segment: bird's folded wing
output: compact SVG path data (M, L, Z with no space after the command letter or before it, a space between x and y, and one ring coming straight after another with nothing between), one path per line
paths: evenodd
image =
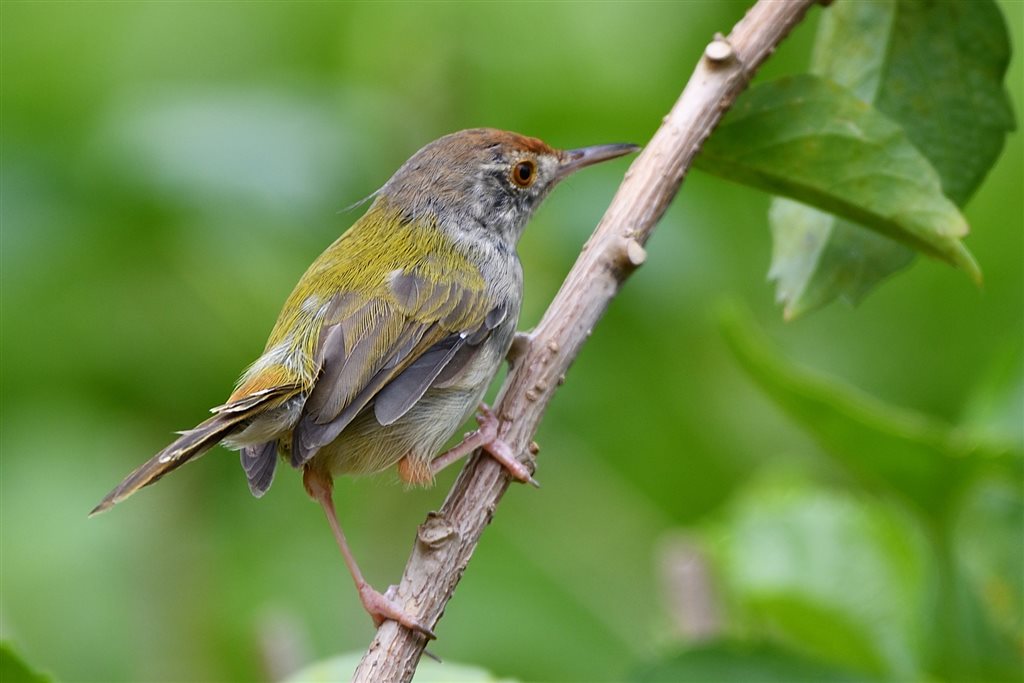
M480 343L503 316L495 313L498 307L484 295L482 278L472 278L467 285L432 277L435 271L414 269L394 272L370 298L352 293L335 294L325 318L315 353L321 371L306 402L292 442L292 463L298 467L331 441L373 400L376 417L381 424L390 424L407 412L455 357L468 358L460 349Z

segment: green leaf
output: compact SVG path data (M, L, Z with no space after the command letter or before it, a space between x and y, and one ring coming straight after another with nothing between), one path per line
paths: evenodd
M755 633L770 634L807 655L874 676L906 680L919 680L925 658L926 615L935 578L925 537L913 520L898 508L868 497L857 497L839 490L814 487L801 480L758 480L736 496L721 521L706 530L720 578L737 612L741 628L753 629Z
M981 271L960 240L968 231L967 223L954 204L943 195L938 175L898 125L836 84L809 75L777 80L751 89L725 119L716 134L709 139L699 159L700 167L722 176L808 203L862 224L960 268L978 282Z
M1005 637L1006 642L1024 642L1024 587L1021 582L1024 572L1024 555L1020 550L1021 540L1024 536L1024 493L1019 485L995 478L980 481L965 494L953 527L953 546L957 562L967 582L983 604L990 621Z
M821 376L791 363L776 352L745 311L734 305L721 310L721 323L727 342L745 370L778 405L818 440L824 451L865 483L894 493L916 506L927 518L938 519L948 508L951 497L970 476L991 468L1017 477L1022 476L1022 455L1008 444L991 442L972 430L953 427L929 416L883 402L837 380Z
M857 674L810 659L772 644L758 643L754 644L725 640L686 649L643 666L628 679L633 683L702 683L735 681L745 683L866 683L870 680L862 674Z
M1024 655L1021 651L1019 638L1010 638L993 623L993 616L984 596L980 595L960 566L951 567L948 558L943 558L938 564L944 575L937 590L938 610L933 619L931 640L933 645L930 668L946 680L964 682L985 681L991 683L1020 683L1024 664ZM1020 582L1020 574L1003 579ZM1019 536L1011 542L1011 547L1019 547Z
M1008 339L1002 347L997 341L992 350L989 366L970 395L962 419L964 423L994 442L1003 442L1017 450L1024 450L1024 422L1021 418L1024 413L1024 339Z
M931 161L941 178L944 193L960 206L965 205L1001 153L1007 133L1015 128L1009 96L1003 84L1011 54L1007 28L1000 10L992 0L962 0L950 2L922 2L915 0L903 0L893 3L892 28L885 41L884 74L881 78L873 101L878 109L901 124L913 143ZM846 2L841 12L854 15L873 3Z
M854 223L792 200L777 197L773 201L768 215L773 237L772 262L767 276L776 282L776 300L784 306L784 317L788 320L825 305L839 296L856 305L878 282L913 262L914 251L877 233L868 231Z
M1023 662L1012 644L1019 641L1021 599L1018 586L1022 572L1019 548L1021 521L1020 483L1024 477L1024 456L1017 441L973 425L954 427L925 415L884 403L849 386L794 365L775 352L744 310L732 307L722 311L722 328L740 363L778 405L814 436L828 455L867 486L898 496L912 505L928 523L938 543L941 587L936 591L938 612L932 620L934 650L928 658L931 670L956 680L1015 680ZM819 642L818 654L826 655L829 643L841 643L849 652L863 651L863 642L850 634L850 622L817 606L770 594L747 602L768 612L786 631L813 642L816 634L841 632L848 635ZM949 543L953 544L953 557L947 557Z
M446 661L442 663L423 658L418 664L412 683L515 683L515 679L500 678L478 667ZM312 664L289 676L283 683L331 683L350 680L364 653L360 651L341 655Z
M1001 153L1007 132L1013 128L1013 116L1003 83L1010 55L1006 26L997 7L990 0L933 3L880 0L873 2L836 1L822 16L811 71L844 87L901 125L912 143L928 158L940 176L944 193L962 207ZM770 217L775 244L769 276L777 282L777 295L788 319L841 297L855 304L886 277L910 264L914 252L899 243L878 235L866 235L858 224L781 198L774 201Z
M52 683L53 679L32 669L25 662L14 650L11 644L7 642L0 642L0 680L4 683Z

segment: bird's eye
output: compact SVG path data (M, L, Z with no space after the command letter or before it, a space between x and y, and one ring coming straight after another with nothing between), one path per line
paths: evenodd
M531 160L524 160L517 163L512 169L511 178L516 185L523 188L529 187L534 182L536 175L536 164Z

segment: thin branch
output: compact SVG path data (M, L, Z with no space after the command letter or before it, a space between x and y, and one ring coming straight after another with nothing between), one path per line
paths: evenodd
M718 36L708 45L684 91L648 145L630 168L616 195L539 324L521 347L494 409L500 420L499 435L519 454L537 452L531 441L552 395L577 354L624 281L646 258L644 246L678 189L701 146L760 65L804 15L815 0L760 0L725 38ZM439 512L431 512L418 531L417 540L399 586L390 595L421 622L433 626L438 621L510 481L504 471L494 460L476 453L464 468ZM411 681L426 642L421 637L388 620L381 626L354 674L355 682Z

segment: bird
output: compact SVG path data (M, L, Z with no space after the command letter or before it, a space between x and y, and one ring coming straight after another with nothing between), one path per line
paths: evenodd
M517 328L523 294L523 274L516 247L530 217L557 183L581 168L638 151L637 145L621 143L560 150L532 137L492 128L476 128L445 135L415 152L373 196L367 212L312 262L285 302L262 353L243 373L227 401L211 410L212 416L189 430L128 475L89 514L100 513L219 444L238 451L251 494L260 498L271 486L279 459L301 470L306 493L322 507L364 607L377 627L389 618L430 639L435 633L365 581L335 513L332 491L335 476L372 474L395 467L399 478L408 485L430 485L438 471L480 446L497 459L517 481L535 483L529 470L497 435L497 417L480 401L508 353ZM479 406L479 429L448 452L439 451Z

